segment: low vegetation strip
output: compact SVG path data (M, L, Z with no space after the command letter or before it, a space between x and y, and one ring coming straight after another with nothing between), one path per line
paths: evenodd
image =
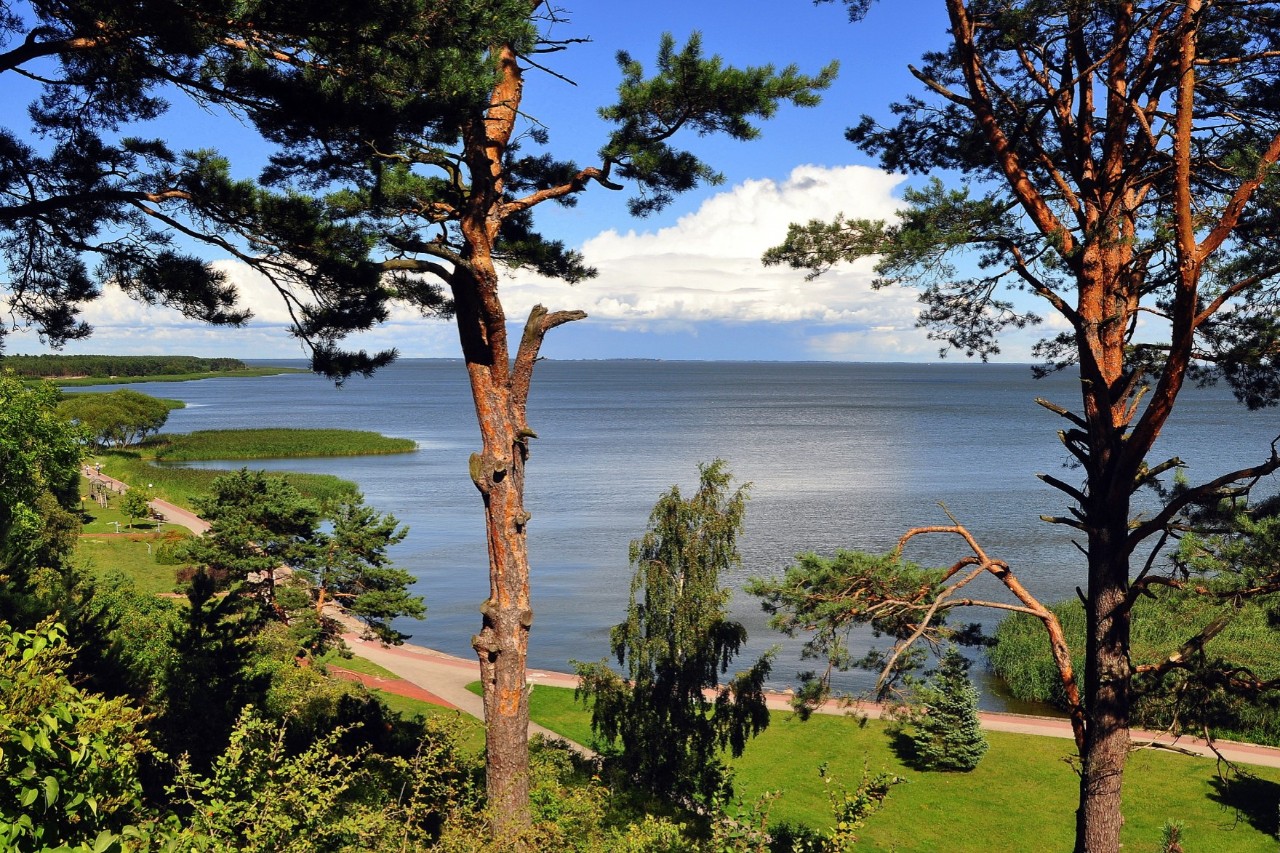
M281 428L247 430L205 430L183 435L161 435L147 443L145 450L159 461L168 462L350 456L413 452L418 446L410 439L387 437L374 432L331 429L304 430Z
M1220 601L1158 589L1151 598L1140 598L1133 611L1131 659L1137 664L1157 662L1211 622L1227 614L1232 617L1220 633L1206 643L1202 653L1207 661L1229 661L1262 680L1280 678L1280 634L1272 625L1269 605L1264 600ZM1269 700L1252 700L1242 692L1229 692L1190 681L1184 672L1174 672L1160 682L1139 679L1132 724L1158 731L1187 718L1189 706L1209 722L1217 738L1280 747L1280 717ZM996 633L996 644L987 651L995 672L1003 679L1014 698L1065 706L1061 685L1040 621L1017 613L1001 622ZM1053 606L1073 654L1076 672L1084 672L1085 620L1082 604L1074 599ZM1192 734L1199 734L1194 725L1188 726Z
M215 378L246 378L270 376L288 373L308 373L306 370L284 367L247 367L235 370L132 376L119 376L63 378L55 378L50 381L61 387L71 387L130 384L134 383L181 382Z
M3 365L20 377L57 379L78 378L128 378L164 375L205 373L222 373L247 369L245 362L232 358L202 358L191 356L169 355L128 356L124 355L82 355L41 354L37 355L10 355L3 358Z
M187 509L193 509L192 498L209 494L214 479L228 473L228 469L193 468L157 466L135 454L126 452L112 452L98 456L104 463L103 473L134 486L142 487L155 495ZM278 472L270 475L280 477L309 499L322 503L331 502L358 493L358 484L332 475L294 472Z

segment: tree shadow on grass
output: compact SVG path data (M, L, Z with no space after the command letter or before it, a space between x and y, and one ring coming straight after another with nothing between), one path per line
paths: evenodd
M920 758L914 742L903 728L890 727L885 730L889 741L889 748L903 765L916 770L925 769L920 766Z
M1210 783L1214 790L1209 795L1210 799L1235 812L1237 822L1242 820L1269 837L1276 837L1280 830L1280 783L1257 777L1247 773L1234 774L1229 778L1216 778Z

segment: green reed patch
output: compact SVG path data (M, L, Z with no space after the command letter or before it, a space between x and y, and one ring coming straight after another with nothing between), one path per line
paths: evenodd
M153 453L156 460L168 462L355 456L413 452L418 445L410 439L387 437L374 432L332 429L305 429L269 428L240 430L203 430L184 435L160 435L146 444L144 452Z

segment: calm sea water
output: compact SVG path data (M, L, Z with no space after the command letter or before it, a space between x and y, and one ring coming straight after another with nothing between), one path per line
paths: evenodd
M738 480L752 482L742 567L725 580L736 588L748 577L781 573L798 551L889 550L903 531L915 525L946 523L939 501L972 529L991 555L1007 560L1029 588L1047 602L1068 598L1083 581L1083 561L1064 528L1042 523L1039 515L1063 513L1063 497L1033 476L1044 471L1072 483L1081 479L1055 436L1064 421L1032 402L1038 395L1071 407L1079 398L1068 375L1035 382L1027 367L1010 365L548 361L539 365L530 404L530 424L542 438L533 443L527 486L535 620L530 651L531 666L563 670L570 659L593 660L608 654L608 629L624 615L630 577L627 543L643 533L652 503L672 484L694 485L698 463L724 457ZM359 428L414 439L421 449L410 455L268 462L259 467L327 472L356 481L372 505L411 526L410 536L395 552L396 562L419 578L414 591L427 597L428 619L398 626L426 645L467 657L488 585L480 499L467 475L467 458L480 444L461 361L405 359L369 379L354 379L340 389L311 374L147 386L148 393L185 400L189 407L172 413L166 431L254 427ZM1280 427L1276 412L1250 413L1234 404L1225 388L1188 392L1159 448L1188 462L1194 481L1264 458ZM739 593L732 607L752 638L742 661L780 642L773 686L785 686L812 663L799 661L798 644L770 632L756 602ZM919 562L948 563L964 554L958 541L936 539L909 552ZM870 685L870 676L855 673L843 683L855 689ZM990 708L1005 705L987 683L983 703ZM991 613L976 611L965 620L995 624ZM856 641L864 649L876 641L867 634ZM999 596L994 583L978 591Z

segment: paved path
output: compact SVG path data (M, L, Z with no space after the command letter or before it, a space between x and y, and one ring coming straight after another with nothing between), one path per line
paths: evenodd
M197 536L210 529L210 524L192 512L162 499L157 498L149 502L149 506L156 512L164 516L164 521L184 527L192 531ZM84 465L81 472L91 483L100 484L109 490L121 494L127 491L130 487L125 483L102 473L93 466Z
M455 708L483 719L482 699L464 688L480 679L479 666L477 660L460 658L412 644L391 647L361 637L359 623L335 609L326 611L349 629L343 637L354 654L381 666L408 682L412 688L398 687L385 679L370 686L411 696ZM990 712L980 712L982 727L991 730L1071 739L1073 735L1068 720L1057 718ZM1135 744L1212 757L1214 752L1203 739L1184 736L1176 739L1167 733L1133 730L1131 735ZM1234 762L1280 768L1280 749L1219 740L1214 743L1221 755ZM166 521L186 527L198 535L209 529L209 524L191 512L166 501L155 499L150 505L164 515ZM573 688L577 686L576 676L552 671L530 669L527 674L528 683ZM113 491L124 493L128 485L102 474L90 466L84 466L84 476L104 482ZM771 710L790 711L790 695L770 692L765 699ZM858 703L853 712L879 719L884 709L875 703ZM844 714L850 710L835 702L827 702L817 713ZM529 735L538 733L551 737L562 737L532 722ZM354 676L362 682L367 677L350 672L346 677ZM578 744L571 744L585 754L590 751Z
M480 698L466 690L465 686L480 679L478 662L410 644L393 647L384 646L379 641L362 639L357 633L347 633L344 637L354 654L378 664L416 686L434 693L461 710L483 719L483 708ZM982 727L986 730L1073 739L1070 723L1065 719L993 712L979 712ZM1176 739L1168 734L1133 730L1131 734L1135 745L1211 757L1215 755L1203 739L1186 737ZM1219 740L1214 743L1220 753L1233 762L1280 768L1280 749ZM536 689L537 684L571 688L577 687L576 675L545 670L528 670L528 681ZM790 711L790 694L768 693L765 700L772 711ZM876 703L859 703L852 711L879 719L884 709ZM846 714L850 710L837 702L827 702L817 713ZM531 722L530 731L560 737Z
M376 640L366 640L357 632L343 634L343 638L354 654L379 665L415 685L443 699L448 707L454 707L480 719L484 717L482 698L468 691L465 686L480 679L478 661L459 658L416 645L387 646ZM570 675L529 670L528 681L536 687L538 682L571 687L576 685L576 678ZM540 734L550 738L565 739L560 735L534 723L530 723L529 735ZM569 741L571 747L584 754L593 754L585 746ZM381 690L387 686L378 685Z

